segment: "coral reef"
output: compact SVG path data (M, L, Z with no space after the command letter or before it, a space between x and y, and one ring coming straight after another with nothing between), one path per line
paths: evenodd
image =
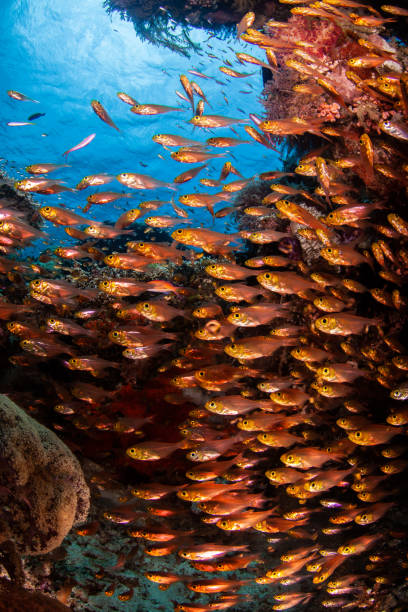
M234 33L236 24L247 11L256 11L256 25L260 27L267 19L284 17L287 13L287 8L272 0L267 2L261 2L257 0L235 0L231 2L227 0L188 0L184 3L177 0L172 0L163 5L159 0L151 0L143 3L133 0L104 0L104 6L109 13L118 12L122 18L127 19L133 22L137 35L142 39L159 46L164 46L178 53L188 57L191 50L199 48L193 43L190 37L191 26L217 32L217 35L227 37Z
M29 610L31 612L65 612L70 609L54 599L47 596L39 592L35 592L27 590L7 580L0 578L0 611L5 612L25 612Z
M73 525L86 519L89 508L89 491L84 479L79 463L71 452L56 435L34 420L6 396L0 395L0 459L2 467L0 476L2 504L0 515L1 534L0 543L12 541L20 553L32 555L43 554L59 546Z

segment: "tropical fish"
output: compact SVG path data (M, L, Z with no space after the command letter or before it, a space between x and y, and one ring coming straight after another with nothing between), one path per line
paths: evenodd
M242 119L237 119L216 115L203 115L201 116L195 116L188 121L195 126L205 128L211 128L226 127L238 123L246 123L246 121Z
M57 164L51 164L45 163L43 164L34 164L30 165L25 168L28 173L33 174L47 174L56 170L66 167L71 167L63 163L59 165Z
M137 104L136 100L124 92L118 92L117 95L118 98L127 104L131 106L135 106Z
M42 217L50 221L54 224L64 226L81 225L89 223L89 219L88 219L77 214L64 208L55 207L51 206L44 206L39 209L39 212Z
M167 188L172 190L177 189L169 183L164 182L148 175L131 173L121 173L116 177L119 182L125 185L130 188L137 189L148 189Z
M79 150L87 146L95 138L96 134L94 133L92 134L91 134L76 145L63 153L63 156L67 157L69 153Z
M94 111L100 119L118 131L120 131L119 129L112 120L105 109L102 105L101 103L96 100L92 100L91 102L91 106Z
M134 114L145 115L153 115L166 113L175 111L178 112L183 112L184 110L183 108L152 104L134 104L130 109Z
M181 184L186 182L194 178L198 175L198 173L202 170L207 167L207 164L202 164L204 165L199 166L180 174L173 179L173 182L177 184Z
M10 98L20 101L28 101L38 103L40 102L38 101L30 98L21 93L18 92L14 90L8 90L7 93L8 94Z

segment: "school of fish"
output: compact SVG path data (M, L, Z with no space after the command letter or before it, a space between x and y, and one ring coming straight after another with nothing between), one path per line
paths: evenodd
M378 107L383 119L362 126L321 58L316 58L307 39L283 37L289 23L270 20L263 32L253 29L255 13L246 13L237 26L237 37L247 44L236 60L279 72L283 52L293 54L286 64L306 92L339 104L349 121L326 122L324 117L236 118L215 114L204 92L207 76L192 69L180 77L178 96L188 107L139 103L123 91L117 94L136 116L187 112L186 121L194 127L192 138L158 133L152 139L181 164L195 164L169 182L134 172L88 175L69 188L53 175L65 165L29 161L26 178L15 182L18 191L43 195L101 187L86 198L81 216L63 206L39 205L36 226L4 200L0 202L0 271L10 291L0 303L0 317L14 351L9 361L23 372L38 368L43 380L50 367L48 398L54 395L55 429L69 439L112 440L107 465L113 458L135 478L127 483L129 495L110 503L100 520L116 524L131 540L144 541L145 553L153 557L173 556L175 573L146 571L144 577L164 590L179 581L192 593L217 595L209 604L189 597L174 604L175 612L239 609L249 599L257 609L256 586L270 585L270 610L322 610L331 608L381 610L387 595L406 581L408 523L402 521L407 470L408 380L407 324L408 210L404 207L408 185L408 61L399 48L383 38L385 25L408 17L406 8L383 4L380 12L364 2L349 0L279 0L295 14L315 24L334 23L350 41L350 55L338 58L338 69ZM245 160L239 158L239 144L251 143L262 151L276 149L283 139L301 137L317 145L291 167L245 178ZM123 197L135 203L141 190L165 190L169 199L142 201L119 216L114 225L101 223L85 213ZM19 250L34 241L46 240L51 226L62 226L72 242L43 252L36 263L19 257ZM272 193L250 208L233 198L257 180L267 181ZM198 180L188 195L177 196L177 185L193 180L217 157L224 163L220 175ZM116 400L129 388L143 398L144 412L121 411ZM225 217L238 220L237 232L227 234L210 228L213 220ZM92 99L91 108L106 125L120 131L101 103ZM109 492L118 473L113 469L95 482L100 491ZM100 572L101 589L110 598L121 585L119 572L109 586ZM77 534L91 538L101 527L98 521L77 529ZM92 143L94 133L64 153L66 159ZM207 227L194 223L190 214L197 207L209 218ZM248 75L228 66L219 66L225 76L245 79ZM176 573L179 560L187 561L196 573ZM7 95L19 102L30 100L23 94L10 90ZM213 130L232 126L232 136L217 136ZM168 242L155 239L155 230L168 231ZM171 201L174 214L160 214L160 208ZM118 594L119 601L130 601L133 589ZM145 230L145 239L135 239L134 229ZM246 52L249 44L262 58Z

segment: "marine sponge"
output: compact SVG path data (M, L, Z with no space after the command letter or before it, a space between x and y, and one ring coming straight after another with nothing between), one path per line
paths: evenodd
M20 553L33 555L46 553L59 546L74 524L86 520L89 508L89 493L80 464L71 452L55 434L31 418L5 395L0 395L0 495L2 499L0 514L0 544L11 539Z

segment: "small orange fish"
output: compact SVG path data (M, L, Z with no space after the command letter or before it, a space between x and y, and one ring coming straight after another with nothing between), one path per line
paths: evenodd
M102 173L103 174L89 175L84 177L76 186L76 190L81 190L85 189L90 186L99 186L114 181L114 176Z
M146 461L159 460L166 457L178 449L182 448L184 441L172 443L160 442L146 442L130 447L126 450L126 454L131 458L137 460L142 460Z
M133 106L137 104L136 100L129 95L124 92L118 92L117 95L118 98L122 101L131 106Z
M209 543L205 544L195 545L188 548L184 547L178 551L180 557L191 560L201 560L205 561L226 555L230 552L240 552L238 551L246 552L248 548L248 545L226 545L214 543Z
M338 313L331 315L326 315L315 320L314 325L320 331L328 334L339 335L344 335L359 334L366 328L373 325L376 326L381 322L377 319L370 319L347 313Z
M171 112L183 112L185 109L178 107L167 106L163 105L151 104L134 104L130 109L132 113L142 115L154 115L166 113Z
M197 116L197 115L188 121L193 125L199 127L205 128L209 128L226 127L238 123L248 123L246 120L242 119L231 118L218 115L207 115Z
M236 35L238 39L247 29L251 27L255 20L255 13L251 11L249 11L243 16L237 25L237 33Z
M325 450L311 447L309 448L295 448L281 456L281 460L287 467L291 467L303 469L308 469L314 467L320 467L329 460L337 461L342 459L344 455L343 453L330 453Z
M347 556L357 554L363 552L369 548L377 541L383 537L381 534L375 534L373 535L365 535L358 537L339 547L337 552L342 555Z
M373 424L355 431L350 432L348 435L349 439L356 444L364 446L372 446L388 442L392 437L398 434L398 430L391 426Z
M132 173L121 173L115 177L119 182L125 185L130 188L137 189L148 189L167 188L173 190L177 189L171 184L164 182L153 177L148 175Z
M119 129L114 123L104 108L101 103L96 100L92 100L91 102L91 106L94 111L102 121L103 121L118 131L120 131Z
M186 585L188 589L200 593L214 593L237 589L246 584L252 581L250 580L229 580L216 579L212 580L197 580L190 582Z
M189 181L197 176L199 172L200 172L205 168L207 167L207 163L182 173L174 178L173 182L177 184L181 184L186 182Z

